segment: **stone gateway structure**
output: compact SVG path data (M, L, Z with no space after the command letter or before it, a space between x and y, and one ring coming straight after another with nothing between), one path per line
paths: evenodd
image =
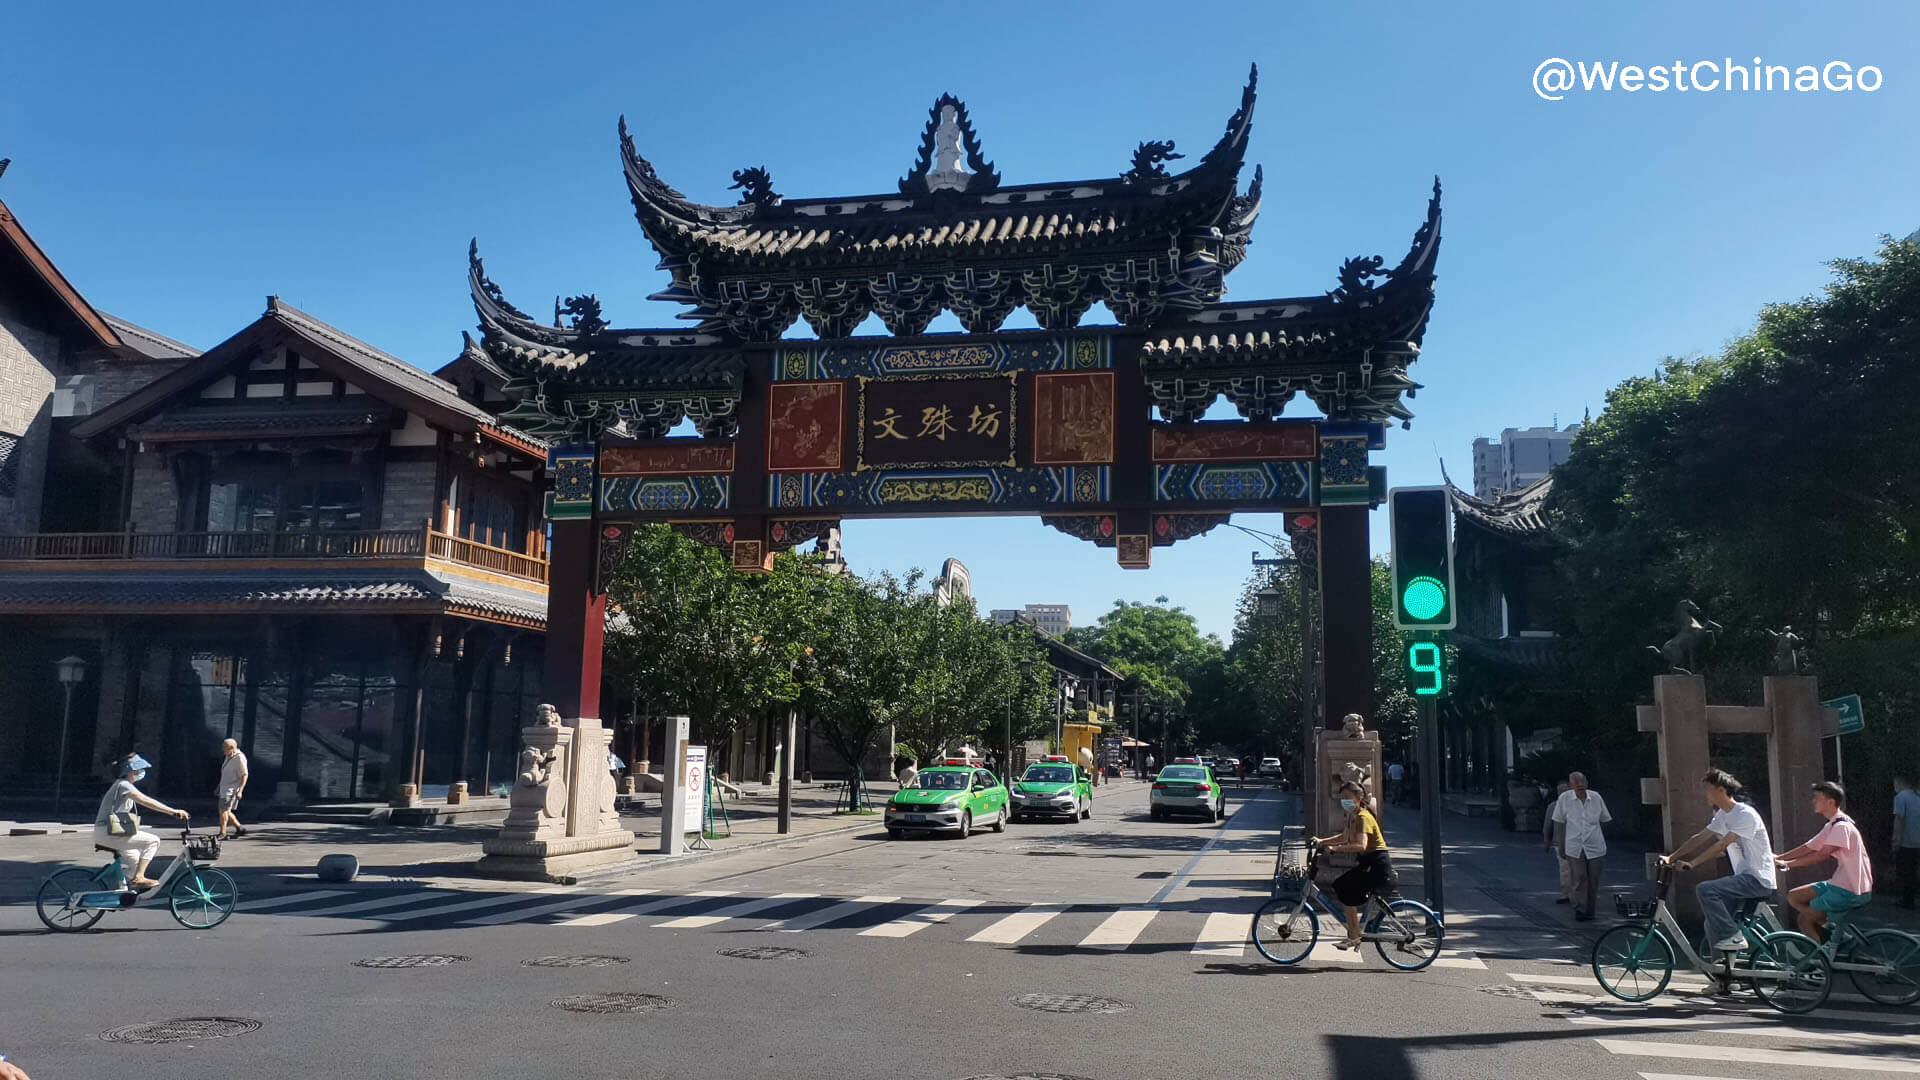
M1257 71L1248 80L1221 134L1204 152L1182 155L1171 141L1143 141L1110 177L1016 185L1006 183L961 100L935 100L903 175L874 195L788 198L765 167L734 171L735 205L701 205L666 183L621 121L617 148L636 218L669 280L653 298L684 304L687 328L615 329L592 293L560 299L549 322L513 305L472 248L468 275L480 331L465 344L473 363L507 374L511 421L550 441L552 560L546 693L568 720L597 715L604 604L600 577L619 564L636 524L660 522L725 552L739 571L764 572L774 556L861 517L1024 514L1111 552L1123 567L1147 568L1155 550L1218 527L1235 511L1291 511L1289 528L1318 558L1328 717L1372 713L1367 511L1384 497L1385 471L1368 463L1390 423L1403 423L1433 296L1441 220L1438 181L1404 255L1348 258L1315 293L1283 299L1226 301L1226 276L1243 262L1264 197L1261 170L1240 186L1255 109ZM952 312L965 333L927 334L939 313ZM1082 326L1095 303L1105 304L1119 325ZM1030 311L1037 329L1002 330L1015 307ZM1297 396L1311 402L1319 418L1281 418ZM871 315L888 335L851 336ZM818 337L782 339L802 319ZM1205 418L1224 399L1240 418Z

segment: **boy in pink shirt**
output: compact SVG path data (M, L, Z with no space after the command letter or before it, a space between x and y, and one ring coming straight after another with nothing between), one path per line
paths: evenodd
M1824 928L1829 914L1846 912L1863 906L1869 901L1873 882L1871 866L1863 838L1852 821L1843 811L1845 792L1837 782L1823 781L1812 785L1812 808L1828 822L1810 841L1778 857L1777 866L1784 871L1834 859L1836 866L1832 879L1798 887L1790 891L1787 899L1796 913L1799 930L1817 940L1824 940Z

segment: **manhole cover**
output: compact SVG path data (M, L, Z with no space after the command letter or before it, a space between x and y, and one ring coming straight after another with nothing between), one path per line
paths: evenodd
M1062 994L1031 993L1017 995L1009 1000L1018 1007L1051 1013L1112 1014L1128 1011L1132 1008L1131 1004L1111 998L1080 994Z
M1529 993L1525 988L1511 984L1492 984L1475 987L1480 992L1496 996L1517 997L1530 997Z
M630 958L610 955L565 955L561 956L544 956L522 961L522 966L560 968L593 967L606 967L630 962Z
M1162 879L1169 878L1173 872L1166 870L1159 870L1155 871L1146 871L1136 875L1140 879Z
M100 1037L106 1041L153 1044L181 1042L233 1037L255 1031L263 1025L261 1021L243 1018L220 1017L174 1019L124 1026L103 1032Z
M1090 1080L1088 1078L1075 1075L1050 1072L1021 1072L1009 1074L989 1074L965 1078L967 1080Z
M673 1004L670 999L654 994L617 992L573 995L551 1001L550 1005L568 1011L605 1014L645 1012L670 1008Z
M801 958L811 955L805 950L797 948L772 946L753 946L730 948L718 950L720 955L736 958L756 960L767 960Z
M433 955L409 955L373 957L355 961L353 965L369 968L402 968L443 966L471 960L468 956L435 954Z

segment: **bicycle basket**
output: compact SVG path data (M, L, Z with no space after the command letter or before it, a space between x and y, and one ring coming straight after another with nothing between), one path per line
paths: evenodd
M1617 913L1623 918L1634 919L1648 919L1654 915L1658 902L1654 897L1632 897L1616 894L1614 900Z
M213 862L218 859L221 847L219 839L214 836L192 836L187 839L185 845L187 854L196 862Z

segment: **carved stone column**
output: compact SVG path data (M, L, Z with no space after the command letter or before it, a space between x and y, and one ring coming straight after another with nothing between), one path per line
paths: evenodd
M613 782L607 765L608 733L595 718L578 718L562 723L550 705L540 706L540 723L523 730L524 747L516 763L515 783L507 819L493 838L486 841L474 872L484 876L572 883L585 874L613 870L636 860L633 833L622 828L613 807Z

